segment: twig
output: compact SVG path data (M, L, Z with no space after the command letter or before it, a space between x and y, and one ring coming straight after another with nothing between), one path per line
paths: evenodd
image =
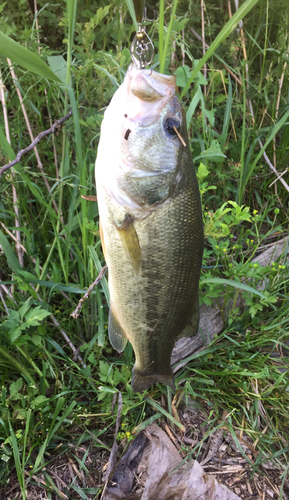
M109 477L115 466L116 461L116 457L118 449L117 440L117 435L119 430L121 413L122 409L122 395L120 391L119 390L118 405L118 410L116 422L115 433L114 442L111 451L105 476L106 477L105 482L104 488L102 492L101 499L99 500L102 500L104 496L107 486L109 479Z
M224 63L222 63L224 66L226 70L235 80L240 85L242 85L242 82L228 66ZM203 39L202 38L194 29L190 27L190 30L194 35L197 39L203 43ZM204 46L207 48L209 48L209 45L204 42Z
M203 56L204 56L206 51L205 34L205 30L204 11L204 0L201 0L201 10L202 28L202 38L203 52ZM207 65L205 62L204 69L204 77L206 80L207 76ZM206 96L206 85L204 85L204 96Z
M40 41L39 30L38 15L37 0L34 0L34 1L35 23L37 35L38 47L38 51L39 55L41 54ZM54 158L56 173L56 178L59 179L58 167L57 154L54 137L52 134L52 142L53 146ZM50 126L52 126L52 120L51 115L49 110L47 94L47 90L48 89L44 88L44 93L46 97L47 112L48 112Z
M15 87L21 107L22 111L31 140L33 143L34 139L34 138L24 103L20 90L17 84L17 77L13 67L12 62L8 57L7 60L11 75L14 82ZM43 167L38 151L36 147L34 147L34 150L37 162L38 167L42 173L43 175L44 171ZM45 176L44 177L44 182L48 191L49 193L50 191L50 186ZM54 206L57 213L58 213L58 207L56 202L54 198L53 198L52 202ZM1 173L0 171L0 175L1 177Z
M289 192L289 187L285 180L280 175L269 159L265 151L263 154L263 155L266 162L270 169L274 172L281 182L288 192ZM263 145L260 139L259 138L259 143L261 148L263 148ZM277 178L276 180L278 180Z
M6 312L7 316L9 316L9 312L6 304L5 301L2 291L2 288L0 284L0 297L2 301L4 308Z
M18 244L23 251L25 253L28 255L26 249L17 239L0 220L0 223L5 231L16 243L17 246ZM67 300L72 304L73 304L73 302L67 294L61 290L58 290L59 293ZM34 264L36 264L37 261L30 255L28 256ZM49 274L47 272L46 276L49 280L51 278ZM39 269L42 271L43 267L39 265Z
M0 170L0 178L3 173L3 172L12 167L16 164L19 163L22 156L32 150L40 141L43 137L50 134L50 133L54 133L57 128L62 126L64 122L72 116L72 109L69 113L60 119L55 121L53 125L48 129L40 133L27 148L20 150L17 154L16 158L11 162L3 166Z
M5 96L4 87L2 79L1 68L0 70L0 99L2 103L3 112L5 129L6 138L9 144L11 144L9 126L8 116ZM14 184L12 182L12 186L13 204L14 208L16 217L15 218L15 227L20 227L19 217L19 213L17 193L16 189ZM24 263L23 253L18 244L16 246L16 250L21 267L23 267ZM20 243L21 239L21 234L19 230L14 231L17 239ZM12 174L13 181L15 179L14 172Z
M288 171L288 166L276 179L268 186L270 187L274 184L279 180L280 180L283 175Z
M274 172L277 177L276 181L280 180L283 185L289 193L289 186L282 177L285 172L280 175L273 164L271 162L265 151L264 150L263 156L266 162L270 169ZM276 105L276 117L277 119L280 99L281 90L284 76L282 74L279 88L278 101L277 99L278 108ZM250 99L248 99L247 104L254 123L255 121L254 113L252 103ZM244 39L244 37L242 41L244 58L247 61L247 57ZM243 32L243 24L241 20L239 26L240 26L241 36ZM281 205L283 206L277 194L276 187L275 183L275 193L279 200ZM236 11L238 8L238 0L235 0ZM259 144L262 150L263 144L259 138ZM247 64L246 66L246 73L247 71ZM286 69L286 65L285 67L284 71ZM248 81L248 76L247 79Z
M88 298L95 287L99 282L102 278L104 274L107 269L107 265L101 269L101 270L97 278L93 283L88 289L84 296L80 299L77 308L69 315L75 319L79 316L80 311L82 307L83 302L88 299Z

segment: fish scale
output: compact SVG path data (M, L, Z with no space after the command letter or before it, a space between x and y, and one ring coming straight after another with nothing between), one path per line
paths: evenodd
M198 332L199 306L198 290L204 240L200 197L198 185L189 147L184 112L176 99L174 78L148 71L130 67L123 83L115 95L104 116L96 165L96 180L100 218L102 243L109 273L110 306L109 335L112 345L121 353L128 339L133 347L136 359L132 375L132 386L134 391L141 391L158 381L174 387L173 373L170 364L171 353L176 339L182 336L193 336ZM183 146L179 139L166 130L166 122L173 117L179 125L179 132L187 145ZM106 155L106 145L117 148ZM126 140L125 135L128 124L131 131ZM113 127L109 127L112 116L114 120ZM137 85L137 97L133 91Z

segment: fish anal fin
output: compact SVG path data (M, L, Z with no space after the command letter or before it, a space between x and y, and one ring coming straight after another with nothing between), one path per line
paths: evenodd
M154 374L146 376L139 371L135 368L133 368L131 384L132 386L133 392L141 392L158 382L164 383L166 385L175 390L174 376L172 370L170 370L170 373L166 375L162 375Z
M119 352L123 351L127 343L127 338L124 332L124 331L120 325L118 320L112 308L111 308L109 312L109 322L108 327L109 339L111 344L113 348Z
M115 222L115 226L117 229L124 249L128 259L131 264L135 274L139 275L140 270L141 266L141 250L137 233L134 226L133 222L133 218L127 213L124 219L121 224Z
M176 340L180 339L184 337L188 338L196 336L198 332L199 320L199 308L195 309L189 322L176 338Z

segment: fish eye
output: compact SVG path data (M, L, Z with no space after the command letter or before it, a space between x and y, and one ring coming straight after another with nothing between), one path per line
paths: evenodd
M164 120L164 127L168 134L172 136L176 136L176 131L174 130L174 126L178 131L180 127L180 122L176 119L171 117Z

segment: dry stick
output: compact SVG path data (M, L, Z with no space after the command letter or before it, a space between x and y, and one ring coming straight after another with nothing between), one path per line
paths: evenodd
M276 181L277 180L279 179L289 193L289 187L282 177L283 174L280 175L274 166L269 159L265 151L264 150L263 156L266 162L270 169L274 172L277 177ZM247 62L247 57L245 45L243 26L240 21L241 29L241 33L244 58ZM255 122L254 113L252 103L250 99L247 102L253 121L253 123ZM275 193L281 205L282 206L283 206L277 192L276 183L275 186ZM262 141L259 139L258 141L262 150L263 146ZM248 65L246 62L246 77L248 81L247 68L248 70ZM235 0L236 11L238 8L238 0ZM278 106L279 109L279 107L280 99L278 94L279 101ZM281 87L279 87L280 92L281 94ZM277 111L276 118L278 115L278 110Z
M269 167L277 176L281 176L280 175L270 161L266 153L264 151L263 155L265 160ZM240 86L242 85L242 81L223 63L225 68L231 75ZM248 100L248 104L251 116L254 121L254 114L252 105L251 100ZM201 41L202 41L202 39L200 35L192 28L190 28L190 30L194 35L195 37ZM280 180L288 192L289 192L289 187L282 177L280 177ZM264 147L260 139L259 141L259 145L260 143L261 148ZM206 47L208 48L209 47L206 43ZM229 1L227 5L230 5Z
M0 220L0 223L5 231L16 243L17 244L19 244L24 253L25 253L28 255L26 249L16 238ZM61 290L57 290L62 296L72 304L73 304L73 302L67 294ZM28 256L34 264L36 264L37 261L30 255ZM46 276L49 279L52 277L47 273ZM39 269L41 270L43 269L42 266L39 265ZM0 285L3 287L4 289L4 285ZM11 297L12 299L12 294Z
M275 174L278 178L275 180L278 180L279 178L280 181L289 193L289 187L285 180L283 179L282 174L280 175L269 159L265 151L263 154L263 155L266 162L269 167ZM259 143L261 148L264 146L259 138Z
M0 297L2 301L4 308L6 312L7 316L9 316L9 312L6 304L5 301L2 291L2 287L0 285Z
M203 56L204 56L206 51L205 34L205 30L204 23L205 25L204 16L204 0L201 0L201 9L202 27L202 38L203 52ZM205 62L204 67L204 77L206 80L207 76L207 65ZM206 97L207 92L206 91L206 85L204 85L204 96Z
M106 476L104 488L102 492L101 499L99 500L102 500L104 496L107 486L111 472L114 470L116 461L116 457L118 449L117 440L117 435L119 430L121 413L122 409L122 395L120 391L119 390L118 405L118 410L116 422L115 433L114 442L111 451L110 455L106 472Z
M34 138L31 127L23 100L20 90L17 85L17 80L18 80L13 67L12 62L8 57L7 60L11 75L14 81L14 83L18 97L21 107L26 124L30 137L31 141L34 142ZM36 155L37 163L38 167L42 173L44 175L44 171L43 167L38 151L36 147L34 147L35 157ZM44 181L47 188L48 192L50 192L50 186L45 176L44 177ZM58 214L58 207L54 198L53 199L52 201L56 211Z
M69 315L75 319L79 316L80 310L81 312L83 302L88 299L88 298L95 287L100 281L102 278L104 274L107 269L107 265L101 269L101 270L97 278L93 283L88 289L84 296L80 299L77 308Z
M239 83L239 85L242 85L242 82L234 73L225 63L222 63L224 66L226 70L235 80L235 81ZM192 28L190 27L189 29L193 34L199 41L203 42L203 40L201 36ZM209 45L204 42L204 46L207 48L209 48Z
M15 301L13 302L17 305L18 305L16 301L14 300L16 299L13 299L13 296L9 290L6 286L7 285L1 284L1 286L4 291L9 297L11 299Z
M41 54L40 42L39 29L38 17L37 0L34 0L35 21L36 30L37 30L38 51L39 55ZM54 155L54 159L56 172L56 178L59 179L58 164L57 158L57 154L55 142L54 135L52 135L52 142ZM49 119L50 126L52 126L52 120L51 115L49 109L47 94L47 90L45 87L44 92L44 93L46 97L46 102Z
M8 116L5 96L4 87L2 79L1 68L0 70L0 99L2 103L3 112L5 129L6 138L9 144L11 144L9 126ZM19 212L18 205L17 192L14 183L12 182L13 205L14 207L16 217L15 218L15 227L20 227L19 218ZM21 268L24 264L23 257L23 253L17 243L16 250ZM16 230L15 234L18 241L21 242L21 235L20 231ZM14 182L15 176L12 172L12 177Z
M2 173L16 164L20 162L22 156L32 150L40 141L43 137L50 134L50 133L54 133L57 128L62 126L64 122L72 116L72 109L69 113L60 119L55 121L53 125L48 129L44 131L43 131L38 135L28 147L18 152L16 158L11 162L3 166L0 170L0 178L2 174Z
M185 31L183 28L182 32L182 36L183 44L181 49L182 55L182 64L184 67L185 63L185 51L183 47L185 46Z
M287 62L285 60L283 67L283 71L281 77L279 81L279 87L276 105L276 110L275 117L277 120L279 109L281 96L281 92L283 84L285 71L287 66ZM276 167L276 139L274 136L273 141L273 162L275 169ZM283 208L283 205L278 195L277 194L277 182L274 187L275 189L275 193L278 198L281 205ZM285 172L284 173L280 175L282 176Z

